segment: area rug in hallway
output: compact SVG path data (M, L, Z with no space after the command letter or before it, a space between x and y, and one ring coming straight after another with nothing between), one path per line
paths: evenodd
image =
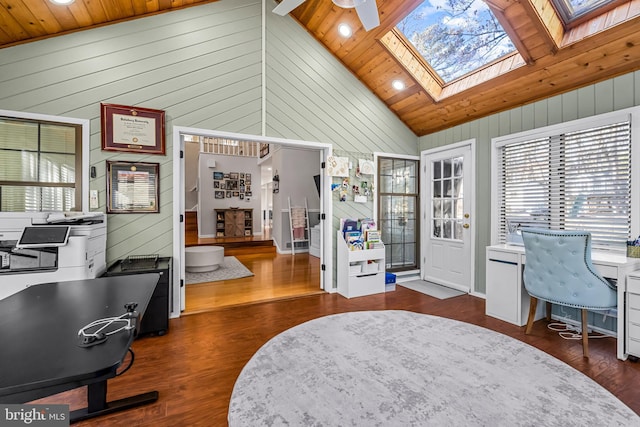
M251 276L255 275L247 268L234 256L225 256L223 264L216 270L208 272L201 272L197 273L189 272L185 272L185 276L186 284L193 284L217 281L234 279Z
M390 310L343 313L315 319L294 327L271 339L251 358L238 377L231 396L228 418L230 426L465 426L623 426L640 425L640 417L599 384L568 365L533 347L505 335L477 326L449 319L405 311Z

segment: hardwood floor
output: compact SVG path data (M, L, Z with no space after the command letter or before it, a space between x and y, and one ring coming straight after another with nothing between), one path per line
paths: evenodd
M320 259L304 253L295 255L286 255L274 253L237 253L236 258L252 272L255 276L224 281L187 285L185 290L186 300L184 315L192 314L219 308L244 304L323 293L320 287Z
M607 338L590 341L591 359L583 359L580 342L564 340L546 328L544 320L534 324L532 335L525 336L524 329L484 315L485 300L468 295L441 300L398 286L396 291L352 299L326 293L292 299L230 307L172 319L168 334L160 337L145 337L134 342L135 364L126 374L109 381L109 400L126 397L135 393L157 390L160 396L157 403L75 424L81 426L225 426L230 398L235 381L243 367L257 350L272 337L298 324L321 316L349 311L398 309L447 317L479 325L508 335L541 349L588 375L607 389L635 411L640 412L640 364L616 360L615 339ZM76 409L85 405L84 387L41 400L39 403L65 403Z
M254 274L254 276L224 281L185 285L185 309L182 315L187 315L226 307L324 293L320 288L320 259L304 253L294 255L278 254L271 238L270 228L264 229L262 235L246 237L198 238L197 219L193 212L187 212L185 232L185 246L217 245L225 247L225 256L233 255Z

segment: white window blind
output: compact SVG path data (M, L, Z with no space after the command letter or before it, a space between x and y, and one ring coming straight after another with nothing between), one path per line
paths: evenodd
M75 172L81 169L81 148L79 133L80 125L51 123L35 120L28 120L0 117L0 211L18 212L29 211L67 211L79 209L81 182L77 182L79 175Z
M592 246L604 249L624 249L630 234L631 211L631 124L629 120L506 144L501 148L499 167L500 213L500 241L504 243L507 219L513 225L561 230L584 230L592 232Z

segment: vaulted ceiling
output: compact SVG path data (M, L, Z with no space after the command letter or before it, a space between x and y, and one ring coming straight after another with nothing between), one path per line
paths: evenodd
M377 0L381 25L367 32L363 30L354 9L340 9L329 0L307 0L290 14L304 27L391 109L416 135L420 136L640 69L640 0L621 0L601 14L568 28L563 25L550 0L485 0L517 48L517 52L449 83L445 84L395 27L404 16L420 4L423 0ZM212 0L76 0L73 4L63 7L53 5L47 0L0 0L0 49L18 44L203 3ZM337 25L346 22L355 30L351 38L344 38L337 33ZM391 88L391 80L403 80L407 88L401 91Z

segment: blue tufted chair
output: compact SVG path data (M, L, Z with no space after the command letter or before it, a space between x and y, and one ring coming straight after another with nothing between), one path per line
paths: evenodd
M550 319L550 303L562 305L581 309L583 356L589 358L588 345L587 316L588 310L607 310L617 307L617 289L601 276L592 265L591 256L591 233L582 231L559 231L543 229L523 228L522 233L526 258L524 274L524 286L530 296L529 314L525 333L529 334L533 325L538 299L547 302L547 318Z

